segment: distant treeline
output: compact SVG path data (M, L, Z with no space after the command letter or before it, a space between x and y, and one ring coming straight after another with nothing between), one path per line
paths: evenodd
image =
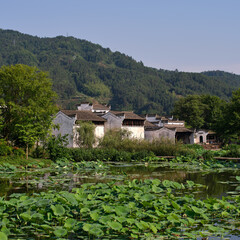
M108 48L104 48L97 44L84 40L77 39L73 37L66 37L60 36L53 38L40 38L20 33L16 31L0 29L0 66L20 63L32 66L36 66L40 69L49 72L52 79L54 90L59 94L59 100L64 100L65 106L72 107L75 102L71 99L79 97L79 101L96 99L102 103L106 103L111 104L112 108L118 110L134 110L139 113L150 113L169 114L173 108L174 102L182 96L186 96L192 94L206 94L215 95L227 101L231 95L232 91L240 87L240 76L233 74L220 71L215 71L199 73L189 73L174 71L170 71L145 67L142 62L137 62L133 58L119 52L113 52Z

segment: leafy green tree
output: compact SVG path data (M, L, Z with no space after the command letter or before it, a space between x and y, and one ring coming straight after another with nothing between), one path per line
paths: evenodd
M239 138L240 134L240 89L236 90L238 91L234 91L229 105L230 115L229 123L232 128L233 131Z
M223 116L219 119L216 129L217 133L218 132L222 139L224 139L226 142L231 141L239 141L240 137L240 89L237 90L232 93L232 97L230 101L227 105L224 112Z
M95 142L95 133L94 135L95 125L91 122L86 122L80 121L77 123L81 126L77 129L78 134L77 143L80 147L84 147L91 148Z
M204 110L204 124L203 128L215 130L219 120L222 119L224 111L225 111L227 105L226 101L223 100L216 96L206 95L201 95L201 103L203 103L205 107Z
M214 130L220 119L222 118L223 112L226 106L226 102L218 97L209 95L189 95L188 97L182 98L177 102L175 104L173 112L174 116L182 120L186 121L187 125L197 129L201 128L212 129Z
M190 95L188 96L179 100L179 101L175 103L173 113L174 117L178 118L182 120L186 121L187 125L197 129L201 128L204 124L204 111L205 105L200 101L201 97L198 95Z
M0 93L1 111L0 116L3 120L2 124L1 135L8 141L10 141L16 145L24 145L26 148L26 155L28 158L28 147L34 144L37 140L42 139L46 136L51 126L54 112L55 114L56 108L55 103L56 95L52 90L52 83L47 73L41 71L35 67L31 67L26 65L19 64L12 66L4 66L0 68Z

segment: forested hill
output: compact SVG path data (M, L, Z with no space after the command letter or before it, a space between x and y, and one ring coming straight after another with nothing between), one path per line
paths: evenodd
M240 76L238 75L218 71L199 73L189 73L174 71L170 71L145 67L142 62L137 62L133 58L119 52L113 52L108 48L104 48L97 44L84 40L77 39L73 37L66 37L60 36L53 38L41 38L28 35L16 31L0 29L0 66L20 63L35 66L42 70L49 71L50 76L53 80L55 90L64 104L69 103L73 105L77 101L95 99L103 103L111 104L112 108L118 110L134 110L139 113L143 113L147 112L151 113L156 112L160 114L166 114L171 111L175 100L181 96L185 96L189 94L209 94L216 95L224 99L228 99L231 95L232 90L240 87Z

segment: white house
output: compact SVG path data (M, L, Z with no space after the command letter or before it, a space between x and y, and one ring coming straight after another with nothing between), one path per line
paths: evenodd
M144 139L144 125L145 119L136 114L132 112L126 111L110 111L103 115L102 114L102 118L106 119L107 121L105 124L105 131L112 129L124 129L128 130L131 134L131 138L142 139Z
M160 127L153 124L147 121L145 123L145 139L151 142L152 141L156 140L163 141L169 141L173 143L175 143L175 136L176 132L175 129L169 129L164 127Z
M215 132L214 132L210 130L200 129L194 132L194 143L197 144L211 144L218 143L218 140Z
M57 113L57 114L54 120L54 124L59 126L58 127L60 128L53 129L52 134L56 136L60 134L63 135L61 136L67 135L68 141L68 147L79 147L76 140L78 136L77 128L81 127L81 121L85 121L92 122L95 126L94 134L96 139L101 139L104 135L104 125L106 121L106 120L98 116L92 112L91 111L71 110L62 110Z
M183 121L175 120L172 118L165 117L161 117L155 114L151 115L146 115L147 120L148 120L145 125L145 139L152 141L153 140L168 140L171 142L180 141L186 144L193 144L194 142L194 137L193 130L186 128L185 127L185 122Z

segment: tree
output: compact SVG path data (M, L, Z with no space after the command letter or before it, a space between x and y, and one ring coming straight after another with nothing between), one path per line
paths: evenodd
M0 95L1 109L0 116L3 120L2 125L1 134L7 141L11 141L13 144L26 147L26 155L28 158L28 147L34 144L37 140L42 139L46 136L51 126L53 116L56 110L55 102L56 96L55 92L52 91L52 83L47 73L41 71L35 67L30 67L26 65L18 64L16 65L0 67Z
M240 135L240 89L236 90L238 91L234 91L229 105L230 116L229 117L229 123L232 128L232 133L235 133L237 136L238 138Z
M175 103L174 107L173 114L175 117L180 119L186 121L187 125L197 129L202 127L204 124L204 119L203 115L205 106L204 105L200 100L200 96L198 95L189 95L188 97L182 98L177 102Z
M223 115L224 112L227 105L226 101L223 100L216 96L206 95L201 95L201 102L205 105L204 112L204 124L203 128L208 129L216 130L216 127L220 119L222 119Z
M217 131L221 137L223 139L227 142L232 140L238 142L240 137L240 89L237 90L232 93L232 97L230 101L227 105L224 112L222 117L220 118L219 119L217 126Z
M182 120L185 120L188 125L192 127L197 129L202 128L215 130L217 124L222 117L224 110L226 106L226 102L218 97L209 95L189 95L188 97L182 98L175 104L173 112L174 116Z
M94 135L95 125L91 122L86 122L80 121L77 123L81 126L78 128L77 129L78 136L77 140L77 144L81 147L84 147L91 148L95 142L95 133Z

